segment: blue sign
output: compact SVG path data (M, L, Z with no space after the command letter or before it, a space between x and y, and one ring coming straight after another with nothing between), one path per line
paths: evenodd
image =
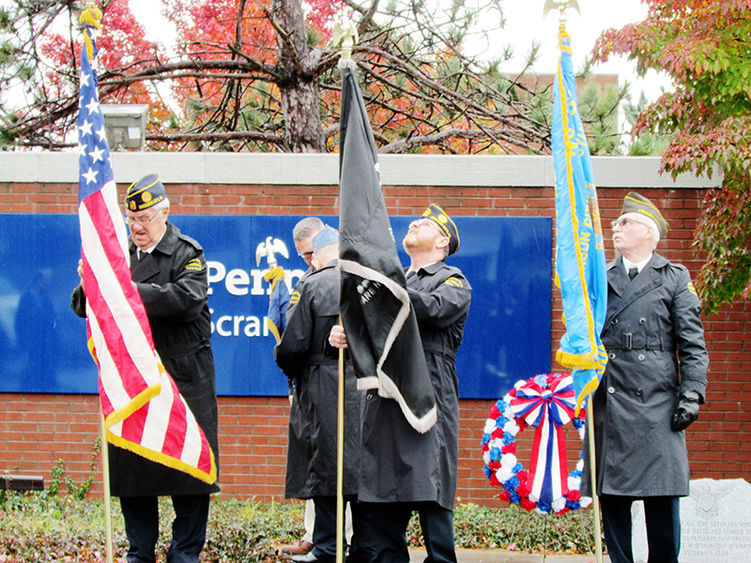
M456 222L461 235L461 249L446 261L462 270L473 287L471 307L457 361L460 398L500 398L517 380L550 370L551 330L551 279L552 220L548 218L523 218L457 217ZM0 392L91 393L97 392L97 370L86 348L85 320L78 318L70 308L70 294L79 281L76 269L80 253L80 240L77 215L5 214L0 219ZM300 216L169 216L172 222L203 245L208 265L213 350L215 356L218 394L244 396L283 396L288 393L286 379L274 363L272 352L275 341L264 322L268 304L268 283L263 278L268 265L263 257L256 264L256 248L270 237L282 242L287 252L275 254L291 288L307 267L296 253L291 233ZM392 226L404 265L409 262L400 245L412 217L391 217ZM337 217L322 217L325 222L337 227Z

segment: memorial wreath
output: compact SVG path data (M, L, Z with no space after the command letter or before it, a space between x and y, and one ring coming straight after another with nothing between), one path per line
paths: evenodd
M574 415L575 403L573 381L570 374L539 374L526 380L519 380L510 391L491 408L485 425L482 443L484 470L492 486L503 488L499 496L502 500L519 505L528 511L535 510L542 513L554 512L559 515L591 504L591 497L581 497L580 490L583 462L580 449L578 461L574 470L567 474L566 449L564 435L564 426L571 422L578 431L580 440L584 438L585 410L581 409L578 417ZM528 473L516 457L516 435L527 426L535 427L530 468Z

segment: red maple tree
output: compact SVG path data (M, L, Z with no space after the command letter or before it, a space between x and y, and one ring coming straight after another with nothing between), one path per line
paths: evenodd
M751 221L751 71L748 42L751 35L751 0L645 0L650 8L644 21L604 32L596 44L593 53L595 58L605 60L613 53L625 54L636 61L638 71L643 75L648 69L665 70L672 80L676 90L664 94L639 115L633 130L635 134L649 131L670 136L670 142L662 158L662 170L675 175L685 172L712 175L718 171L722 176L718 188L707 190L700 219L695 234L695 245L706 253L707 258L697 278L697 287L708 312L714 312L722 303L731 302L738 294L747 299L751 291L751 242L748 226Z

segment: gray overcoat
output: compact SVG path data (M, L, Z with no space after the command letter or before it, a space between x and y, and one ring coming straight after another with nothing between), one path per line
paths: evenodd
M594 397L594 417L598 494L641 497L656 496L686 496L689 491L689 471L685 433L671 430L670 421L681 392L696 391L703 404L707 380L708 358L700 315L700 304L686 268L655 253L633 282L629 280L620 257L608 265L608 295L607 314L601 337L609 358L606 371ZM591 494L589 460L585 458L582 493Z

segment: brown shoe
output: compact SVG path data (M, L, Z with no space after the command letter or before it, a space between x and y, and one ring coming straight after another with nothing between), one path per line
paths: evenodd
M313 543L303 540L298 543L299 544L279 546L278 551L283 554L291 556L296 555L302 555L306 554L310 552L314 546Z

